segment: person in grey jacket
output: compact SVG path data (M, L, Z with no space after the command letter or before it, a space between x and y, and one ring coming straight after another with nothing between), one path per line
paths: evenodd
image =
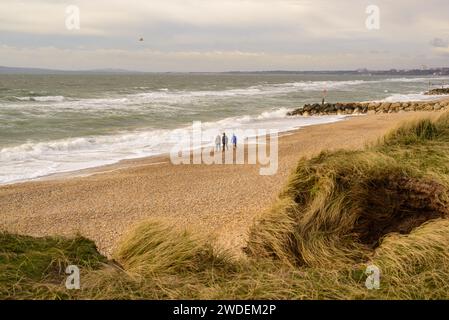
M221 149L221 136L218 134L215 139L215 141L216 151L220 151Z

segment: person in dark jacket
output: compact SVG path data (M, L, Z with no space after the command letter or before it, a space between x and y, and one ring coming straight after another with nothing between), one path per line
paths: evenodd
M225 133L223 133L222 140L222 149L224 153L225 149L228 150L228 138Z

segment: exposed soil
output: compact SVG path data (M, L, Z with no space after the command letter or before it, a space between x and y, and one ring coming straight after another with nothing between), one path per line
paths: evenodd
M368 245L373 248L377 247L380 243L382 238L389 233L396 232L402 234L407 234L417 227L430 220L449 216L449 205L447 201L447 191L444 186L434 181L422 179L417 179L389 177L383 180L373 181L368 191L360 217L357 221L354 230L361 242Z

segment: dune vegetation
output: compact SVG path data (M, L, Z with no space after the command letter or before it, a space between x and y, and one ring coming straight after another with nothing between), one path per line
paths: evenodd
M161 221L148 221L123 238L112 260L107 260L97 252L93 243L86 239L34 238L4 233L0 235L0 298L13 299L449 299L449 113L445 113L436 120L423 119L404 124L364 150L324 152L311 159L301 159L286 186L271 210L252 225L244 257L236 258L210 241L208 235L178 229ZM66 275L64 271L67 264L77 264L81 270L81 290L67 290L64 285ZM380 289L368 290L365 285L366 269L368 265L376 265L381 270Z

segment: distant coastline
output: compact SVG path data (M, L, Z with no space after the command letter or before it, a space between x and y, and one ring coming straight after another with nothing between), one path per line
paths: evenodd
M351 75L404 76L445 76L449 75L449 67L444 67L424 69L400 69L378 70L361 69L353 70L276 70L244 71L234 70L222 72L204 71L181 72L175 71L158 72L148 71L142 71L122 69L110 68L79 70L69 70L45 68L33 67L18 67L0 66L0 74L29 74L52 75L63 74L61 75L73 74L77 75L82 74L165 74L238 74L288 74L292 75L296 74L303 75Z

